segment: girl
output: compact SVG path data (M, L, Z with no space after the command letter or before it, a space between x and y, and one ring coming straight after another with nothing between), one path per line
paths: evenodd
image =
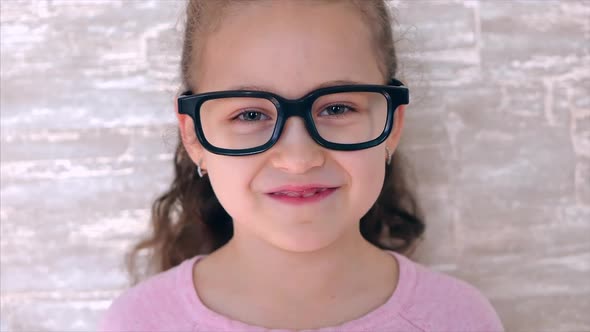
M442 331L502 331L502 326L491 304L478 290L463 281L430 270L405 258L425 229L415 204L404 188L396 159L391 159L402 134L405 107L409 102L408 89L395 78L397 65L390 27L392 22L384 0L250 0L191 0L188 4L181 67L185 91L175 102L181 140L174 158L176 177L170 189L153 206L153 236L137 245L132 253L151 248L157 274L129 289L114 301L101 322L100 331ZM129 266L136 264L130 255Z

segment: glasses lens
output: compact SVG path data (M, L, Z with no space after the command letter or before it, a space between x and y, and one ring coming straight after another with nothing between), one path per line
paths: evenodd
M208 100L201 105L200 116L203 133L209 143L219 148L230 149L244 149L256 147L264 144L270 140L277 120L277 111L275 105L269 100L262 98L240 97L233 97Z
M377 138L382 134L385 128L387 117L387 99L383 94L374 92L347 92L345 93L336 93L322 96L315 100L312 107L312 114L315 126L321 137L330 142L344 144L354 144L367 142Z

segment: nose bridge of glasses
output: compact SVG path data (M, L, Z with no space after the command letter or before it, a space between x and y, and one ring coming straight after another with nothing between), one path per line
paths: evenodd
M283 128L291 117L299 117L303 121L308 134L312 135L312 124L309 122L312 121L311 117L309 116L312 105L311 101L307 99L300 99L296 100L282 99L280 105L283 119L282 120L282 126Z
M306 99L291 100L287 99L283 99L280 104L285 118L285 121L291 117L294 116L305 118L305 116L312 104Z

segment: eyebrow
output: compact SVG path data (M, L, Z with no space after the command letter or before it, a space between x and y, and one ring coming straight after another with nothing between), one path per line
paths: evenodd
M342 85L346 85L367 84L361 82L349 80L331 80L333 81L328 81L320 84L314 87L307 92L322 88ZM248 90L261 91L276 92L271 88L258 85L240 85L236 86L232 86L227 90Z

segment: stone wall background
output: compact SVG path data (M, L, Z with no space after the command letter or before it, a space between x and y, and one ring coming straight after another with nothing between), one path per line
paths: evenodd
M509 331L590 331L590 139L590 2L581 0L473 1L418 0L390 2L399 23L395 27L401 67L400 78L409 85L412 97L401 147L414 169L428 224L426 237L413 259L474 284L490 299ZM1 40L1 166L1 257L0 331L91 331L113 298L125 289L127 281L123 268L123 253L146 229L151 200L168 186L172 173L171 159L176 138L172 99L177 89L183 1L9 1L0 2Z

